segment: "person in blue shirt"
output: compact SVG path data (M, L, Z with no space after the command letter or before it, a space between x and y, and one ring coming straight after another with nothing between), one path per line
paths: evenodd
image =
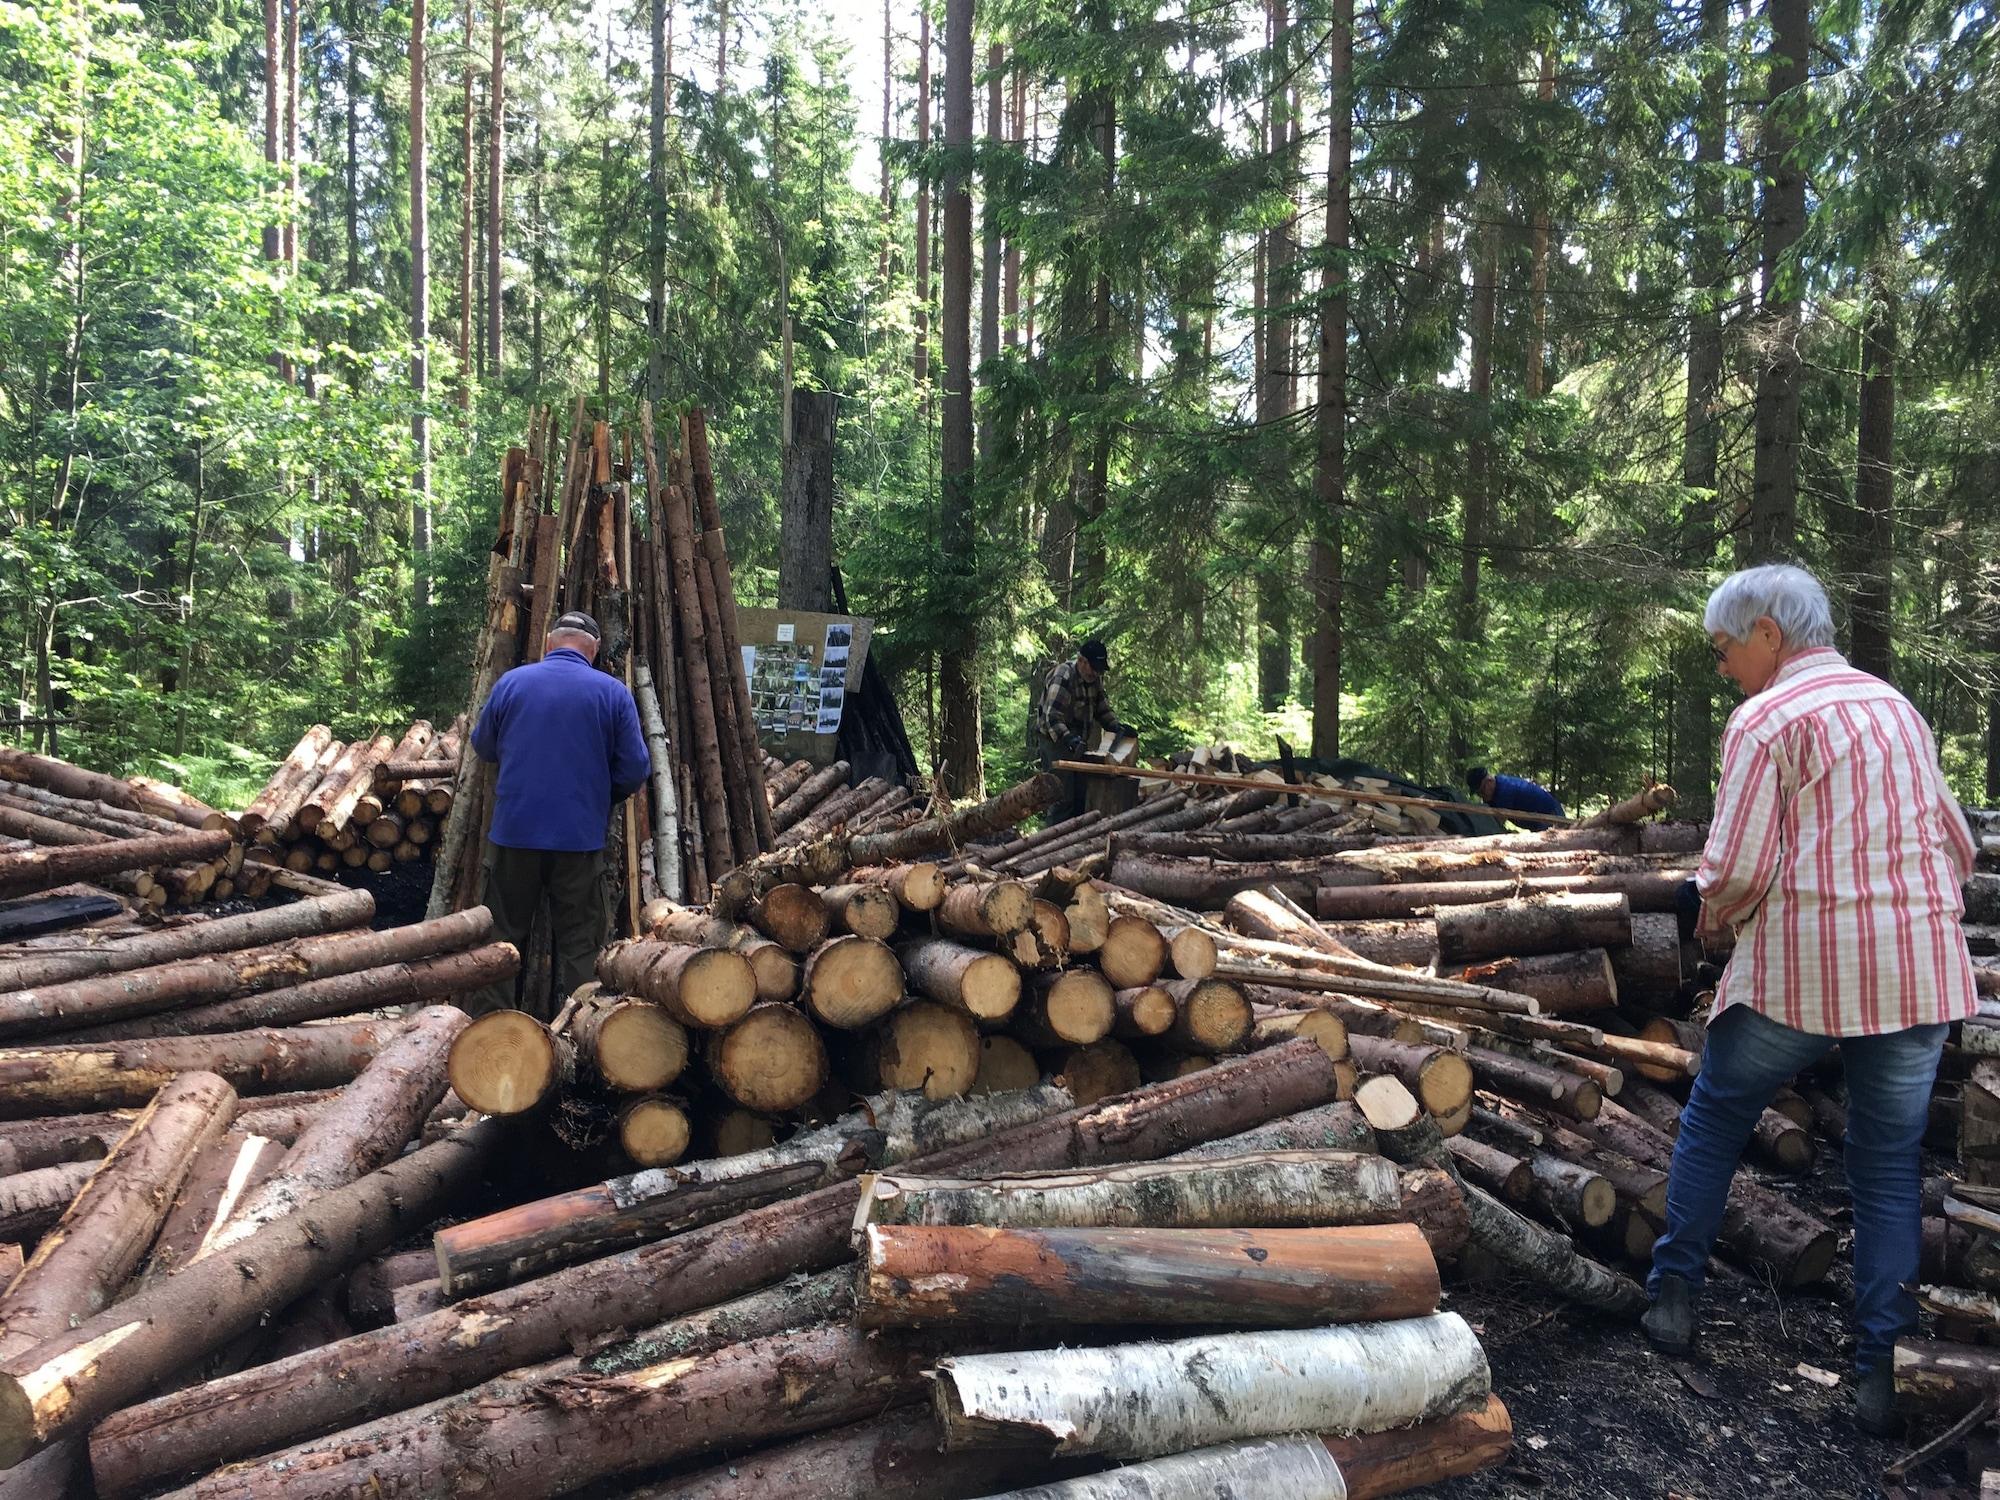
M1524 778L1494 774L1481 765L1466 772L1466 783L1470 790L1485 803L1499 812L1516 811L1547 814L1560 817L1565 815L1563 806L1545 787ZM1549 826L1538 821L1531 821L1527 826L1537 828Z
M505 672L487 698L470 740L476 755L498 765L483 895L493 917L494 936L526 952L533 923L543 900L549 903L552 956L557 995L566 997L590 978L610 920L602 856L612 807L646 782L651 765L633 697L622 681L592 666L602 638L598 624L588 613L564 613L548 632L543 660ZM475 1014L516 1005L515 985L509 983L481 993L465 1006ZM546 1019L546 996L529 996L523 1008Z

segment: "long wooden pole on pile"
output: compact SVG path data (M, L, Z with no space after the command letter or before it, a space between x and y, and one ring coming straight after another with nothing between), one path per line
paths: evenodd
M651 750L652 822L651 836L654 844L654 878L662 897L678 903L684 895L678 831L679 812L671 747L661 711L659 694L649 664L641 659L636 666L637 700L643 728Z
M1322 787L1307 783L1276 783L1241 777L1110 765L1094 762L1066 760L1055 763L1056 770L1085 774L1171 782L1177 784L1213 786L1235 790L1273 790L1285 795L1296 795L1344 801L1418 807L1482 814L1514 821L1534 822L1563 827L1574 826L1574 821L1568 817L1381 792Z

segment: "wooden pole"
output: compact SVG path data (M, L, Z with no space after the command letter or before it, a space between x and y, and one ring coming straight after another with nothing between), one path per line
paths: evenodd
M1380 803L1456 811L1488 816L1495 814L1483 807L1454 801L1411 797L1397 794L1322 787L1309 783L1289 784L1274 788L1271 783L1240 777L1112 765L1096 762L1058 761L1053 769L1085 774L1218 787L1240 790L1277 790L1283 795L1297 795L1343 801ZM1566 817L1507 809L1498 814L1510 820L1529 821L1563 827L1573 826L1573 820Z

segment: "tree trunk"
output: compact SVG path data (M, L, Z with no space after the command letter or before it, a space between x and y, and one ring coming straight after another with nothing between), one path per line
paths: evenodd
M1527 955L1624 946L1632 940L1630 904L1623 895L1562 895L1439 908L1435 914L1440 964L1458 966L1501 956Z
M487 377L497 386L503 384L503 258L505 215L504 182L505 111L505 53L504 40L505 0L492 0L486 229Z
M942 365L940 456L942 488L939 527L940 580L951 596L965 602L973 585L977 523L975 495L971 322L973 267L970 177L961 160L947 170L941 184L943 229L940 321ZM976 609L964 609L939 662L939 784L949 797L976 799L983 795L982 737ZM945 147L954 154L969 155L972 145L973 0L945 0Z
M63 847L44 847L0 854L0 896L17 896L126 871L143 871L193 861L203 861L225 854L232 841L228 832L219 830L121 839Z
M613 944L598 956L598 976L615 991L651 1000L682 1025L702 1029L724 1027L742 1020L756 1001L756 977L748 959L735 952L629 938Z
M389 1165L319 1199L312 1214L283 1218L237 1246L231 1255L211 1257L11 1358L0 1358L0 1464L12 1465L28 1452L96 1423L179 1369L238 1338L275 1312L430 1218L471 1185L505 1135L501 1122L483 1122ZM313 1360L319 1351L294 1358Z
M1546 1015L1563 1016L1615 1008L1619 995L1611 956L1603 949L1595 948L1523 958L1503 957L1463 969L1453 976L1466 982L1485 985L1533 997Z
M31 1118L42 1114L142 1104L180 1072L211 1071L222 1075L242 1094L344 1086L404 1029L401 1021L370 1022L281 1029L256 1029L222 1035L13 1049L0 1054L0 1118Z
M998 207L1000 195L990 169L983 178L979 363L982 371L981 386L991 394L995 365L1000 353L1002 254ZM1005 48L998 42L990 43L986 61L988 74L985 114L987 151L997 158L1004 138L1002 97L1004 80ZM977 438L977 456L982 472L989 472L993 459L993 418L990 409L981 418Z
M929 342L931 219L930 170L927 163L919 172L916 197L914 246L915 266L915 338L912 369L921 411L928 413ZM926 155L930 146L932 103L931 76L932 35L930 6L926 4L919 7L919 35L916 110L916 139L919 156Z
M1421 1234L1408 1224L1337 1228L1052 1228L1046 1229L867 1226L855 1321L863 1327L1149 1324L1215 1324L1278 1328L1419 1317L1434 1311L1439 1297L1438 1268Z
M1473 1070L1464 1056L1438 1047L1406 1044L1387 1039L1355 1034L1348 1039L1352 1056L1364 1073L1389 1074L1401 1079L1432 1117L1450 1116L1466 1104L1473 1090Z
M1807 198L1806 164L1800 157L1800 123L1805 119L1805 93L1814 26L1807 0L1773 0L1768 9L1769 36L1766 48L1767 92L1760 121L1761 243L1753 482L1747 525L1738 547L1739 566L1788 559L1795 547L1801 379L1802 275L1790 257L1804 230Z
M657 901L646 906L641 923L642 934L678 945L724 949L741 954L751 963L756 984L757 1001L789 1001L799 993L800 967L796 958L780 944L772 942L753 929L711 917L701 910L681 908L668 901Z
M780 1196L847 1179L866 1169L961 1145L1067 1109L1069 1101L1059 1090L1034 1089L1006 1099L937 1104L905 1091L869 1100L866 1109L762 1151L614 1178L603 1184L534 1201L436 1232L436 1264L448 1295L457 1298L522 1280L560 1266L664 1238Z
M1478 163L1471 203L1475 223L1470 232L1473 251L1467 391L1475 430L1468 444L1462 508L1459 574L1453 608L1453 631L1456 641L1468 652L1476 651L1481 637L1481 570L1491 511L1492 449L1486 432L1490 425L1501 229L1499 195L1493 182L1494 168L1490 162ZM1449 752L1454 762L1462 763L1472 750L1466 704L1454 694L1449 705Z
M412 0L408 61L409 72L410 314L413 469L410 537L416 560L417 581L415 601L420 608L428 603L431 481L429 416L426 407L429 389L428 345L430 314L428 204L428 160L426 122L427 0Z
M1858 669L1889 681L1894 676L1892 614L1895 546L1894 521L1896 367L1898 352L1897 297L1888 275L1878 270L1866 276L1867 300L1865 312L1855 488L1854 571L1858 581L1850 609L1850 662Z
M1449 1415L1488 1396L1491 1376L1476 1336L1455 1313L1361 1326L1224 1334L1160 1343L947 1358L938 1365L939 1401L949 1448L1040 1444L1060 1457L1084 1453L1121 1459L1184 1451L1218 1442L1295 1431L1382 1429Z
M30 1036L184 1006L194 1002L227 1000L305 981L429 957L485 940L491 933L491 914L482 906L444 918L380 931L341 932L178 962L112 976L96 976L42 988L15 991L0 998L0 1036Z
M473 274L475 247L475 84L474 15L471 0L465 0L462 16L462 42L464 57L461 127L461 169L457 355L458 371L457 398L461 411L470 412L473 371Z
M422 1010L317 1117L291 1148L275 1173L239 1205L231 1219L206 1243L204 1256L238 1245L277 1222L311 1208L328 1193L393 1160L417 1133L447 1089L446 1066L451 1040L467 1025L468 1017L456 1008L439 1006Z
M128 1488L196 1471L446 1394L569 1348L572 1339L705 1306L802 1270L816 1270L843 1261L855 1202L852 1185L837 1184L660 1244L585 1263L538 1282L459 1305L409 1324L346 1339L331 1352L348 1377L333 1385L323 1377L328 1357L301 1356L147 1403L99 1429L100 1446L116 1440ZM1210 1136L1232 1133L1330 1100L1338 1084L1333 1065L1314 1045L1299 1044L1223 1064L1202 1073L916 1159L911 1165L928 1174L1038 1169L1155 1157ZM84 1409L78 1420L97 1421L102 1409Z
M834 392L803 389L794 394L792 431L783 455L779 571L776 606L781 609L825 612L831 609L832 547L835 447L838 398Z
M1023 987L1020 970L1004 955L936 938L908 942L897 949L897 956L913 990L984 1021L1000 1021L1013 1014L1020 1001Z
M1345 459L1347 397L1348 255L1351 239L1350 189L1353 119L1351 87L1353 54L1353 10L1351 0L1335 0L1329 39L1329 127L1326 224L1320 292L1315 426L1314 521L1308 580L1314 615L1309 642L1313 686L1312 755L1330 761L1340 754L1344 571Z

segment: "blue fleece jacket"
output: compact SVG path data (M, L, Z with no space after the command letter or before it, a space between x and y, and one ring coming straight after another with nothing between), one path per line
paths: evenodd
M597 670L577 651L558 647L539 662L506 672L491 692L471 737L476 754L499 765L490 840L501 847L587 853L604 847L611 805L636 791L650 773L650 761L632 695L620 680Z
M1540 785L1524 778L1495 774L1496 791L1489 805L1497 810L1514 810L1560 816L1564 815L1564 807L1553 795Z

